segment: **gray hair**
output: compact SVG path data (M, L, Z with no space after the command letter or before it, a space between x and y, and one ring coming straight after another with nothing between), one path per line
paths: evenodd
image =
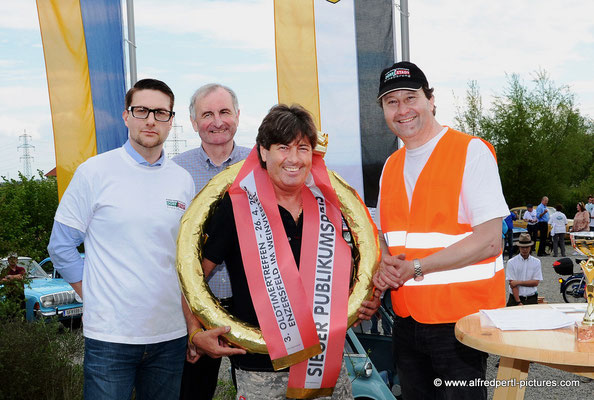
M238 101L237 97L234 91L228 87L217 83L211 83L202 86L195 91L190 100L189 109L191 119L195 120L196 116L195 105L196 102L216 90L220 88L227 91L230 94L235 112L237 112L239 108Z

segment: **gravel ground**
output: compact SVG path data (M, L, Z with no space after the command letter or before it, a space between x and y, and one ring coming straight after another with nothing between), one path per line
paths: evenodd
M594 381L588 382L586 378L583 378L573 374L544 366L536 363L531 363L529 372L528 379L537 382L542 382L548 380L556 382L557 387L531 387L526 389L525 394L525 400L535 400L556 399L573 400L592 399L594 390ZM553 269L552 264L558 258L550 257L540 257L542 265L543 279L538 289L539 295L544 297L548 303L564 303L563 299L559 289L558 275ZM499 356L490 355L488 359L487 374L487 380L495 379L497 374L497 369L496 364L499 359ZM227 358L224 358L221 367L219 375L219 379L230 380L229 370L230 364ZM561 381L576 381L580 382L578 387L559 387ZM572 248L566 248L567 254L570 258L575 259ZM488 388L489 398L493 397L493 388ZM576 265L573 271L577 271L578 266Z

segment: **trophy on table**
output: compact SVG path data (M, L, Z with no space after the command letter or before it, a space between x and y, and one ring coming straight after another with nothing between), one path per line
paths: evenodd
M594 341L594 232L570 232L572 246L580 253L589 258L581 262L580 265L584 273L586 283L585 292L587 300L587 308L582 322L577 325L577 340L581 342L590 342Z

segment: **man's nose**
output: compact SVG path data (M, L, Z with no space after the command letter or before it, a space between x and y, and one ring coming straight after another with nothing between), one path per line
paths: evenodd
M291 148L288 153L288 157L287 157L289 161L297 161L298 159L298 149L296 148Z
M223 123L223 121L220 115L216 114L214 117L214 123L216 127L220 127Z
M401 102L400 102L397 107L396 112L399 115L404 115L408 113L409 109L409 107L405 104Z
M149 112L149 113L146 119L146 123L150 125L154 125L156 121L154 116L154 112Z

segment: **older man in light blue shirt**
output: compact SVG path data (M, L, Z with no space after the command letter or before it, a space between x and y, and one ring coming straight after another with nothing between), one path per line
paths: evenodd
M245 159L250 152L249 148L237 146L233 139L238 127L240 113L237 97L233 90L223 85L214 83L201 86L191 97L189 106L190 120L194 129L199 135L201 139L201 146L175 156L172 160L188 171L194 180L197 193L208 183L210 179L229 166ZM221 358L214 359L204 355L194 364L185 362L180 399L211 399L216 389ZM207 279L210 289L224 307L229 307L232 300L232 292L229 274L224 263L215 268Z

